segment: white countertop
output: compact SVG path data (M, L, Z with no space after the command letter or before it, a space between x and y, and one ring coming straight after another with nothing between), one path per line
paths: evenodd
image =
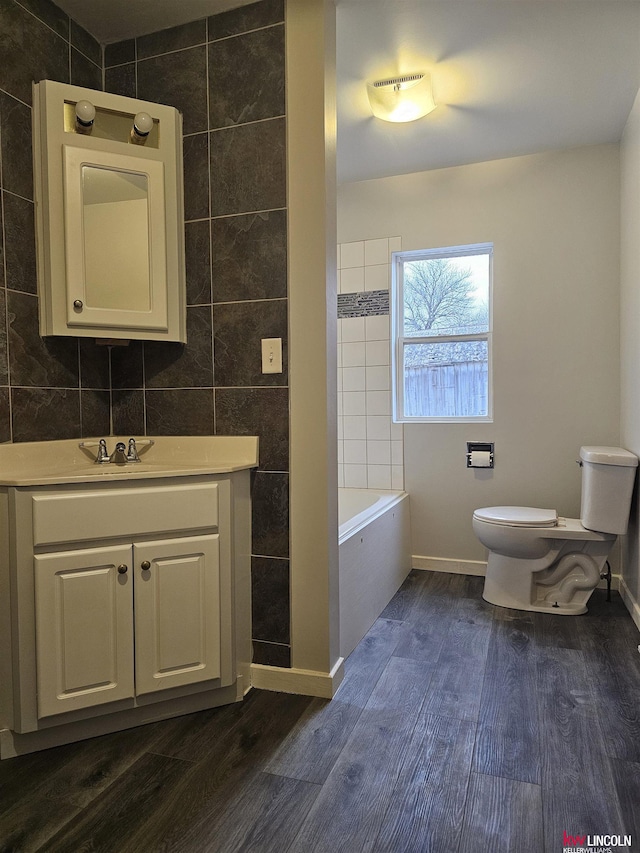
M24 486L78 483L98 483L106 481L193 476L207 474L224 474L256 467L258 463L258 438L254 436L133 436L140 445L138 449L141 462L121 464L109 463L98 464L94 462L98 447L80 447L80 443L98 443L98 438L0 444L0 486ZM118 440L128 445L129 436L105 436L109 454L113 451ZM154 440L153 446L143 444L150 439Z

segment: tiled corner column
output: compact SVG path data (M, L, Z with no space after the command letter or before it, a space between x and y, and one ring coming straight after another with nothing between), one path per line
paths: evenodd
M338 249L338 479L340 487L383 489L404 489L403 451L403 426L392 423L389 306L391 252L401 250L400 237L393 237L339 244Z

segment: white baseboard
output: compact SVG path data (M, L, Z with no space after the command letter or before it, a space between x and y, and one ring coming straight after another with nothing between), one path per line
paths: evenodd
M301 695L315 696L323 698L332 698L337 690L344 676L344 659L340 657L330 673L290 668L290 669L257 664L251 664L251 684L255 688Z
M619 590L622 598L638 630L640 630L640 604L634 597L628 587L623 577L620 577L619 582Z
M412 555L411 560L412 568L418 570L426 570L430 571L478 576L484 577L486 573L486 561L469 561ZM613 574L611 581L612 589L622 591L623 582L620 575ZM601 580L598 587L602 589L607 589L606 580ZM629 602L625 601L629 608ZM636 602L636 608L640 607Z
M422 570L460 574L479 576L485 576L486 570L486 561L469 561L412 555L412 568Z

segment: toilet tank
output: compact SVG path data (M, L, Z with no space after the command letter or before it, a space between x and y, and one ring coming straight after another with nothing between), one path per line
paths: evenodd
M626 533L638 458L632 453L622 448L595 446L585 446L580 449L580 457L582 469L581 522L586 529L604 533L621 534Z

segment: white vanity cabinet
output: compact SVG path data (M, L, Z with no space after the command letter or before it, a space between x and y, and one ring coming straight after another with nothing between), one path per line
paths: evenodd
M44 476L31 485L0 488L0 758L240 700L247 688L251 654L250 621L250 468L255 464L251 458L236 463L224 460L217 474L186 471L179 476L144 474L144 467L72 473L65 482L49 484Z
M176 687L221 678L220 595L219 533L141 543L34 555L36 626L36 658L38 714L39 718Z

